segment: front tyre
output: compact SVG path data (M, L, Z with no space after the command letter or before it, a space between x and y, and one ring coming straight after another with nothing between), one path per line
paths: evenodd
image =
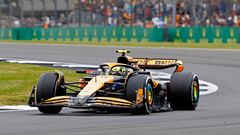
M198 78L195 74L191 73L173 73L170 80L170 87L168 93L168 97L170 104L171 108L175 110L195 110L198 105L199 99L199 82Z
M57 73L46 73L42 74L39 80L37 85L36 98L38 104L40 104L45 100L46 100L55 96L60 96L65 94L66 93L66 89L61 88L60 85L62 85L63 82L57 82L58 78L59 77ZM62 106L39 106L38 108L40 112L47 114L57 114L62 110ZM64 81L63 79L62 81Z
M142 102L137 104L136 108L135 108L132 110L131 111L132 114L149 114L151 113L153 109L154 97L154 93L153 84L151 78L147 75L133 75L135 76L130 76L127 82L126 88L126 92L125 92L127 100L134 102L136 102L137 96L137 94L138 90L142 90Z
M38 107L38 110L43 113L46 114L58 114L62 109L62 107L60 106L50 106L52 107L44 106L40 106L42 107Z

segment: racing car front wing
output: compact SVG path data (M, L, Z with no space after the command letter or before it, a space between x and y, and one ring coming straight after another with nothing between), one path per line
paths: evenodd
M36 101L34 89L29 100L29 106L33 107L46 106L59 106L75 108L132 108L136 107L135 103L131 102L127 100L113 97L90 97L85 101L87 102L79 104L81 103L78 101L82 100L78 97L66 96L58 96L50 98L51 99L43 100L42 102L38 103Z

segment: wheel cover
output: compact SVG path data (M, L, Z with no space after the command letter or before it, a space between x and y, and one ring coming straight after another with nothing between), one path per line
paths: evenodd
M197 82L198 81L194 81L193 83L192 90L192 101L194 105L197 105L198 104L199 96L199 86Z
M146 94L148 94L146 96L147 102L149 106L152 106L153 102L153 89L151 85L152 84L148 84L147 86L147 90Z

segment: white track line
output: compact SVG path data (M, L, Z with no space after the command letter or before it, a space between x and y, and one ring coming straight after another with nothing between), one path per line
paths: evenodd
M52 66L55 66L65 67L72 68L79 68L77 67L86 68L99 68L99 66L94 65L90 65L76 64L66 64L56 65L56 64Z
M204 87L208 86L208 90L206 91L200 91L201 96L202 95L206 95L211 94L217 91L218 90L218 86L212 83L201 80L198 82L201 84L205 84L206 86L202 86L202 88L200 86L200 90L203 89L203 87L206 88Z
M16 106L0 106L0 112L9 112L24 111L28 111L37 110L37 108L28 106L26 105L20 105Z

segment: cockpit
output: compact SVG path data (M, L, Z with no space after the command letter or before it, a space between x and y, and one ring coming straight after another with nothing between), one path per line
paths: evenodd
M105 63L107 64L100 65L100 67L105 75L109 75L120 76L126 76L131 73L135 71L137 69L134 69L134 68L130 66L125 64L113 63Z

